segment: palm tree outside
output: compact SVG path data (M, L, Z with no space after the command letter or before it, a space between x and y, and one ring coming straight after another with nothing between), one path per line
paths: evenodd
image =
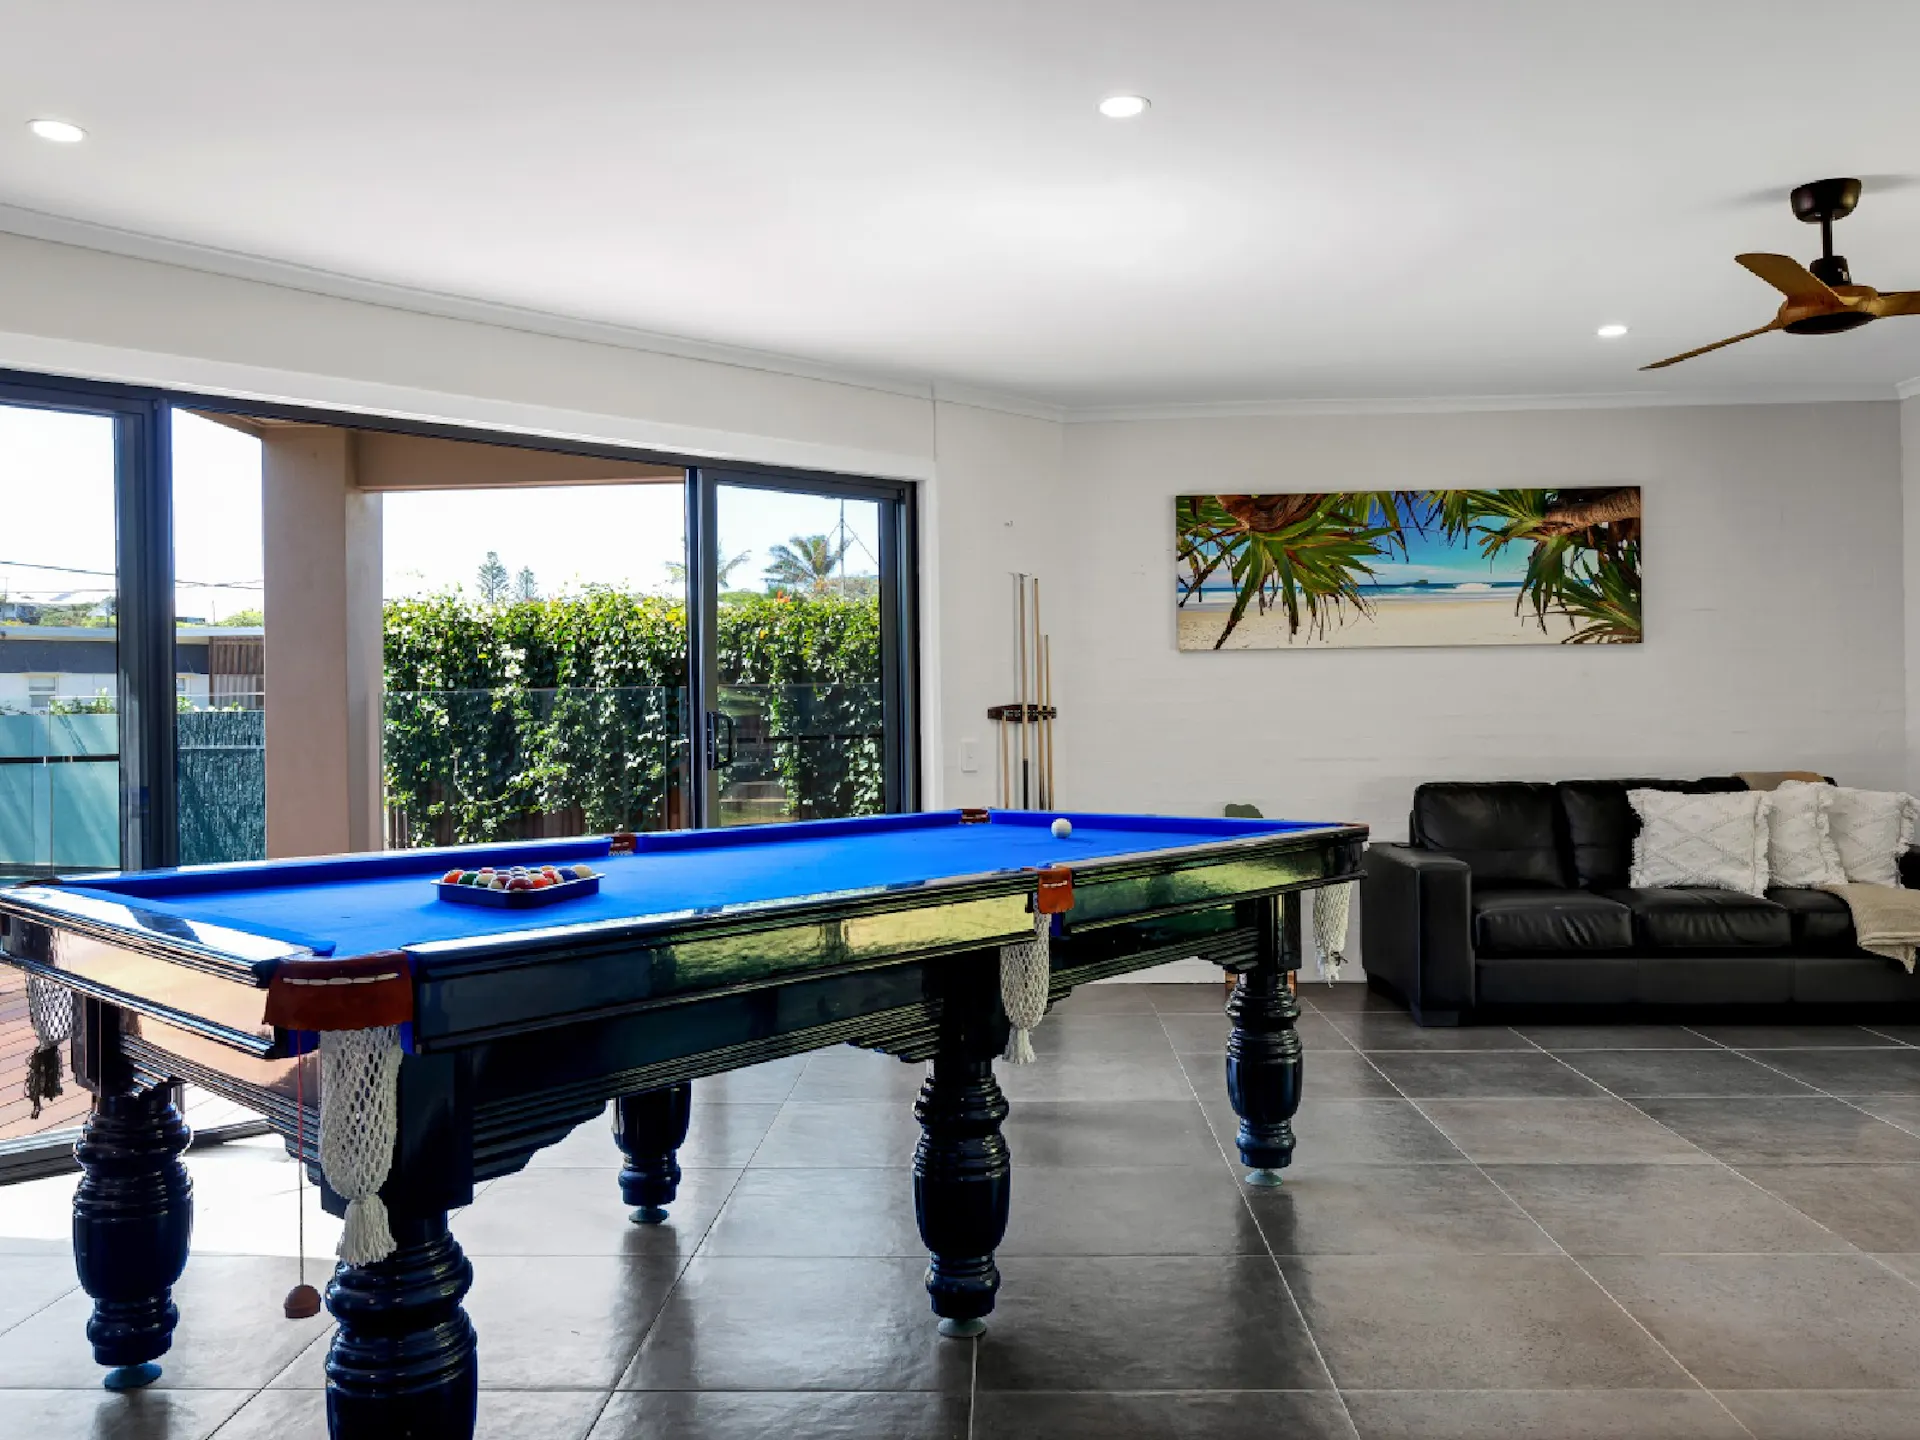
M769 551L769 563L764 574L771 587L816 595L831 593L835 588L835 578L850 542L844 538L837 542L828 534L792 536L787 543L773 546Z

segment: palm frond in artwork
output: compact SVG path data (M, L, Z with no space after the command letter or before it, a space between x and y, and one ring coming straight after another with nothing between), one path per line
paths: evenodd
M1284 609L1290 633L1324 633L1327 623L1348 606L1365 615L1371 609L1359 586L1375 574L1371 563L1404 548L1403 496L1398 492L1353 492L1186 496L1178 502L1177 556L1185 571L1179 605L1198 595L1204 583L1226 565L1235 584L1235 602L1213 647L1221 648L1250 610Z

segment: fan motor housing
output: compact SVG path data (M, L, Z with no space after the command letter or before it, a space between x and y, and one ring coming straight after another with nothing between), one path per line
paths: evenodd
M1789 333L1814 335L1840 333L1854 329L1869 323L1876 318L1873 314L1858 310L1845 310L1810 316L1787 323L1782 328Z
M1841 219L1851 214L1857 205L1862 192L1861 182L1855 178L1831 178L1800 185L1790 192L1790 202L1795 216L1803 222L1813 224Z

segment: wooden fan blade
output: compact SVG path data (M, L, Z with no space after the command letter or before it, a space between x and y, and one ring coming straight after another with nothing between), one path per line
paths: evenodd
M1881 292L1871 308L1881 317L1900 315L1920 315L1920 291Z
M1780 323L1777 319L1768 325L1643 366L1642 371L1664 368L1696 356L1713 351L1780 328Z
M1748 253L1735 256L1738 263L1775 288L1793 302L1825 304L1837 309L1845 303L1840 296L1791 257L1765 253Z

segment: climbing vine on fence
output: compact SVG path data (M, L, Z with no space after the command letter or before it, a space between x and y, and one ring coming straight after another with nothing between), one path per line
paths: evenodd
M387 805L406 816L413 844L489 840L537 832L536 818L574 811L588 831L659 826L666 794L685 755L686 614L678 599L596 588L581 595L489 605L453 595L389 602L385 615ZM729 594L720 610L717 640L723 675L742 685L765 686L773 771L800 816L872 813L882 808L880 741L881 722L879 616L874 598ZM804 735L832 735L831 741L794 741Z

